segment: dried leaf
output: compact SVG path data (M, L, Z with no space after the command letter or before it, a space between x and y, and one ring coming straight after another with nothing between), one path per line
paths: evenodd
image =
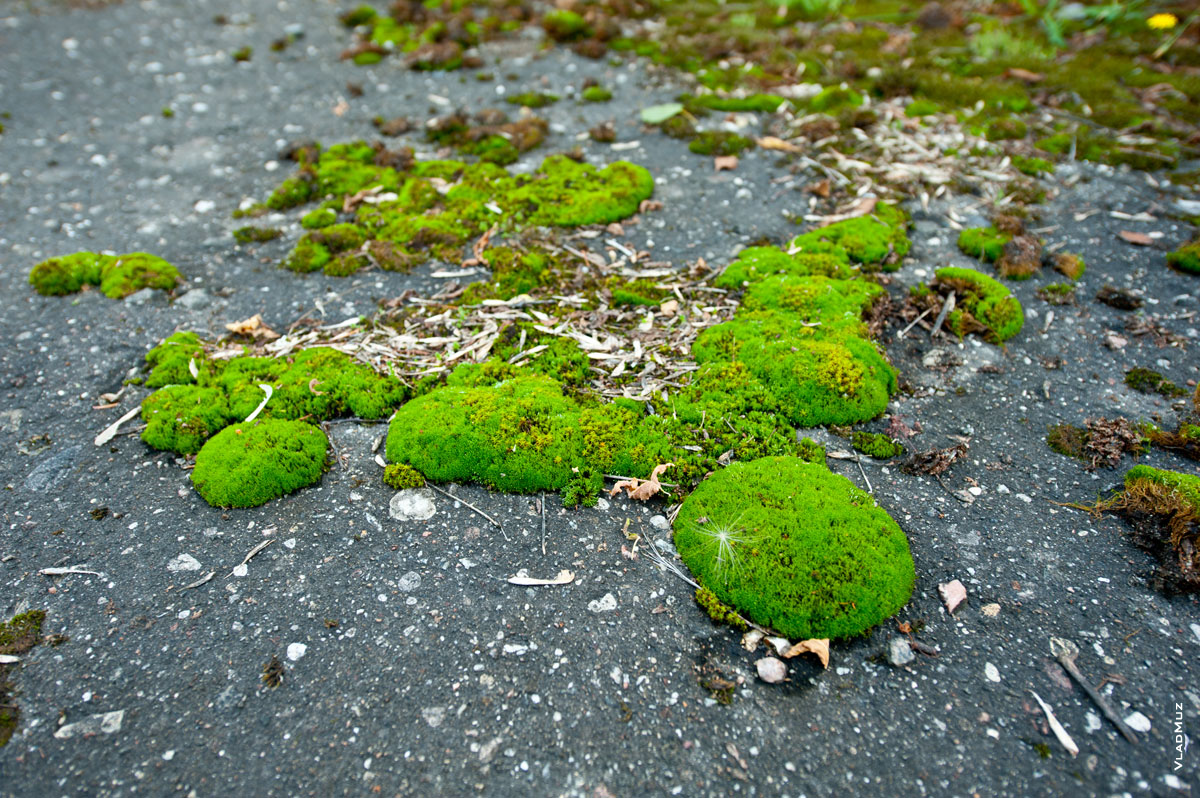
M315 378L314 378L309 381L308 387L311 393L318 396L324 395L326 393L323 391L318 391L315 387L323 382Z
M1118 233L1119 237L1129 243L1140 246L1152 246L1155 240L1145 233L1123 230Z
M528 576L526 571L523 569L507 580L511 584L523 586L553 586L569 584L574 580L575 576L574 572L566 569L560 571L555 577L547 579Z
M828 199L831 195L831 183L830 179L826 178L806 187L809 192L819 197Z
M253 412L246 418L244 423L248 423L254 420L261 412L265 408L273 393L273 386L266 384L259 384L260 389L264 390L265 397Z
M684 107L681 103L675 102L648 107L641 110L640 117L642 122L649 125L657 125L684 111Z
M728 170L736 170L739 164L738 156L732 155L727 156L716 156L714 159L714 171L718 172Z
M1050 727L1057 739L1073 758L1079 753L1079 748L1052 712L1051 707L1035 692L1031 691L1031 693L1045 714Z
M264 324L260 313L242 321L225 325L226 329L235 335L244 335L259 339L271 340L279 338L279 334Z
M94 445L100 446L111 440L117 433L121 425L141 412L141 408L139 404L127 412L116 421L94 438Z
M1006 78L1014 78L1029 83L1038 83L1044 79L1044 75L1039 73L1028 70L1018 67L1009 67L1004 74Z
M625 489L629 498L642 501L646 501L661 491L662 486L657 478L674 463L666 463L655 466L649 478L643 481L635 478L617 482L610 491L610 498Z
M826 638L824 639L809 639L798 642L781 655L785 658L791 658L804 653L811 653L816 655L820 661L823 667L827 669L829 664L829 648L830 640Z
M807 215L803 218L809 221L814 221L824 226L866 215L873 211L878 201L875 196L867 196L860 199L846 211L826 216L812 215Z
M801 148L793 143L774 136L765 136L757 139L757 145L763 149L779 151L791 153L801 153Z

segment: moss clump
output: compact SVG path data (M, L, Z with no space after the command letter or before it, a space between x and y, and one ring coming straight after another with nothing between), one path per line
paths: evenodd
M905 116L911 118L918 118L931 115L938 113L942 110L939 104L933 101L923 98L916 98L905 109Z
M697 154L713 156L724 156L737 155L749 148L755 146L754 140L728 131L704 131L695 135L689 144L689 150Z
M1028 126L1024 121L1016 117L1007 117L992 120L984 127L984 135L990 141L1022 139L1028 134Z
M901 208L885 203L877 203L871 214L840 222L800 235L790 242L789 251L804 253L827 253L846 258L867 268L881 268L885 271L893 271L899 268L901 260L909 251L911 244L906 232L909 215Z
M251 60L253 51L251 47L247 45L236 50L232 53L232 57L235 62L247 62Z
M714 281L714 286L735 290L773 275L816 276L850 279L856 275L856 270L844 259L832 253L800 253L792 255L775 247L750 247L741 251L738 256Z
M524 93L513 95L506 97L506 102L510 104L530 108L541 108L552 104L556 102L560 99L558 95L538 92L524 92Z
M946 316L947 327L961 337L973 332L981 332L991 341L998 343L1008 340L1021 331L1024 319L1023 309L1019 301L1001 284L992 278L974 270L951 267L937 270L935 284L956 291L957 307Z
M593 103L606 102L612 99L613 95L611 91L605 87L598 85L594 85L586 88L582 91L581 98L586 102Z
M1126 517L1134 527L1134 539L1142 546L1159 557L1160 567L1156 582L1167 590L1200 591L1200 476L1137 465L1130 469L1125 476L1123 491L1112 498L1099 504L1098 509L1114 509Z
M1037 290L1037 296L1052 305L1064 305L1073 303L1075 299L1075 292L1076 288L1073 284L1067 283L1053 283L1042 287Z
M236 419L230 412L227 398L221 390L213 388L203 388L193 385L171 385L148 396L141 405L141 417L146 426L141 435L142 440L153 448L183 454L194 454L199 451L206 440Z
M721 602L711 590L701 587L695 592L694 597L697 603L716 624L729 626L739 631L744 631L749 628L745 620L734 610Z
M201 340L194 332L177 332L168 337L146 354L145 359L151 371L145 382L146 387L157 388L169 385L191 383L195 381L191 373L190 364L195 363L198 369L202 364L207 368L208 361Z
M239 424L227 427L207 441L199 451L191 478L196 490L210 505L222 507L254 507L319 481L325 469L328 440L321 428L304 422L273 419L259 419L247 424Z
M426 484L424 477L416 469L404 464L394 463L386 466L383 477L384 484L395 490L402 490L422 487Z
M1167 254L1166 259L1168 266L1181 272L1200 275L1200 239L1185 245L1174 251Z
M576 399L565 394L561 383L548 377L524 372L487 386L464 386L460 382L478 377L477 370L458 370L447 386L410 401L397 412L389 427L386 450L389 462L410 464L431 480L473 482L504 491L528 493L543 490L561 490L572 480L574 468L594 474L590 492L599 491L604 473L646 475L657 462L668 462L665 441L638 425L635 413L616 404L603 405Z
M1053 164L1043 158L1015 155L1011 159L1014 167L1024 174L1031 177L1039 177L1044 174L1048 174L1053 173L1054 168Z
M1142 393L1155 393L1167 398L1175 398L1186 396L1188 391L1175 384L1156 371L1140 367L1136 367L1126 372L1124 379L1125 384L1132 389Z
M375 9L369 5L363 4L354 8L339 15L339 20L347 27L351 28L370 23L377 17L377 13Z
M234 230L232 234L236 242L240 244L258 243L267 242L282 237L283 231L277 228L262 228L251 226L245 226Z
M892 459L903 454L905 450L904 446L882 433L869 433L861 430L854 432L852 442L854 449L870 457L877 459Z
M675 544L682 558L702 586L750 620L773 629L790 638L845 638L860 635L899 610L910 599L916 573L905 534L871 496L822 466L787 457L768 457L748 463L735 463L701 483L683 504L675 524Z
M1049 257L1050 263L1054 269L1069 279L1073 281L1080 279L1086 270L1086 264L1083 258L1079 255L1071 253L1057 253Z
M784 98L777 95L757 93L742 97L725 97L716 95L684 96L679 99L688 110L694 113L698 111L716 111L724 113L739 112L759 112L774 113L785 102Z
M963 253L975 258L989 263L998 260L1003 254L1005 245L1012 239L1012 234L998 231L994 226L985 228L969 228L961 231L958 241L958 246Z
M1085 450L1088 439L1087 430L1068 424L1052 425L1048 430L1046 442L1050 449L1061 455L1083 460L1088 460Z
M814 96L809 102L809 111L816 113L828 113L844 108L861 106L865 101L863 95L852 89L837 87L827 87Z
M301 218L301 225L304 229L311 230L319 229L327 227L336 223L338 218L337 213L332 207L322 207L313 210L306 214Z
M63 295L79 291L86 285L96 285L107 297L121 299L141 289L150 288L172 291L181 280L178 270L160 257L140 252L114 256L88 252L80 252L72 255L49 259L37 264L30 273L29 281L40 294L47 295Z
M553 10L543 16L541 24L543 29L549 37L557 41L572 41L586 37L590 34L590 27L584 17L578 13L570 10Z

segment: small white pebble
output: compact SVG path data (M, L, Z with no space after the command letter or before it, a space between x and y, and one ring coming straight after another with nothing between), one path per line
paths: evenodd
M305 655L308 647L302 643L292 643L288 645L286 653L288 660L293 661L297 661Z

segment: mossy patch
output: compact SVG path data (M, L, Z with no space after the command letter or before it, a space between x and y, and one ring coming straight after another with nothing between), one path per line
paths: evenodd
M994 262L1002 256L1005 246L1012 238L1012 234L999 231L993 226L985 228L969 228L961 231L958 240L958 246L963 253L985 262Z
M858 271L843 258L831 252L790 254L776 247L750 247L741 251L738 256L714 281L716 287L736 290L774 275L819 276L843 279L852 279Z
M26 653L41 641L41 631L46 615L43 610L31 610L14 616L8 621L0 624L0 654L5 655L18 656ZM8 680L10 666L0 662L0 749L7 744L19 726L20 712L13 695L13 687Z
M954 290L957 297L957 307L946 316L947 327L961 337L974 332L983 333L990 341L1001 343L1020 333L1024 320L1024 312L1020 303L1007 288L989 276L973 270L954 267L937 269L935 285Z
M1127 371L1124 378L1125 385L1141 393L1155 393L1166 398L1175 398L1186 396L1188 391L1172 382L1156 371L1140 367L1136 367Z
M599 85L593 85L584 89L581 94L581 99L586 102L591 103L598 103L611 101L613 94L607 87Z
M505 98L506 102L513 105L517 105L528 108L541 108L555 103L561 98L557 95L539 92L526 92L509 96Z
M1096 508L1114 510L1124 515L1134 528L1134 540L1159 558L1160 566L1156 579L1157 586L1170 591L1200 591L1200 476L1138 465L1128 471L1124 480L1124 488L1119 494L1099 504Z
M1073 281L1079 280L1086 270L1086 263L1080 255L1072 253L1054 253L1049 258L1050 265L1061 274Z
M304 422L275 419L257 419L252 422L228 426L207 441L199 451L191 478L198 493L211 505L221 507L255 507L319 481L324 472L328 443L325 433L318 427Z
M232 234L236 242L240 244L259 243L267 242L282 237L283 231L277 228L263 228L252 226L244 226L234 230Z
M181 281L181 275L174 266L158 256L139 252L113 256L90 252L80 252L72 255L48 259L37 264L30 273L29 281L40 294L56 296L77 292L87 285L97 286L109 298L120 299L145 288L172 291Z
M1167 264L1171 268L1184 273L1200 275L1200 238L1188 244L1182 246L1176 250L1167 254L1166 258Z
M900 207L878 202L870 214L832 224L798 236L790 242L788 249L793 252L818 254L825 253L846 258L868 270L881 269L888 272L898 269L902 259L909 251L911 243L907 235L908 214Z
M395 490L402 490L422 487L426 484L422 474L410 466L398 463L387 464L384 472L383 481L389 487Z
M703 131L696 134L689 144L689 150L697 154L713 156L724 156L737 155L747 149L754 147L755 143L753 139L734 133L726 131Z
M451 126L441 130L455 141L484 147L483 162L472 164L456 161L423 161L385 156L383 166L377 164L381 151L362 142L335 146L324 151L314 148L302 156L300 172L284 181L272 196L290 195L297 181L308 187L300 203L329 196L338 197L377 187L388 198L359 206L352 221L323 226L304 235L282 265L299 273L323 270L338 277L351 273L365 263L375 263L385 269L406 270L431 258L456 262L469 241L495 225L509 233L531 226L571 227L617 222L633 214L653 192L653 177L643 168L620 160L601 169L560 156L551 156L532 174L512 175L484 156L505 160L530 145L502 122L482 139L472 139L482 128ZM544 123L527 120L511 124L527 132L544 130Z
M791 639L855 637L864 633L906 605L916 580L914 566L904 532L870 496L823 466L788 457L768 457L748 463L736 463L701 483L684 502L673 528L676 547L699 583L718 599L754 622L772 628Z
M1037 291L1037 296L1048 303L1054 305L1063 305L1072 304L1075 300L1075 293L1076 289L1075 285L1068 283L1053 283L1040 287Z
M854 432L852 442L854 449L870 457L877 459L892 459L903 454L906 449L903 445L882 433L871 433L859 430Z

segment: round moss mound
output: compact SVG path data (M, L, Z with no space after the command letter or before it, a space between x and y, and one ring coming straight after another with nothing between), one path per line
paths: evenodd
M254 507L319 481L324 471L328 440L321 428L299 421L264 419L227 427L206 441L196 456L196 465L191 477L196 490L214 507Z
M823 466L792 457L768 457L746 463L735 463L704 482L685 500L675 524L674 540L679 553L701 585L754 622L772 628L792 639L852 637L863 633L901 609L910 598L916 578L906 536L893 519L868 494Z

